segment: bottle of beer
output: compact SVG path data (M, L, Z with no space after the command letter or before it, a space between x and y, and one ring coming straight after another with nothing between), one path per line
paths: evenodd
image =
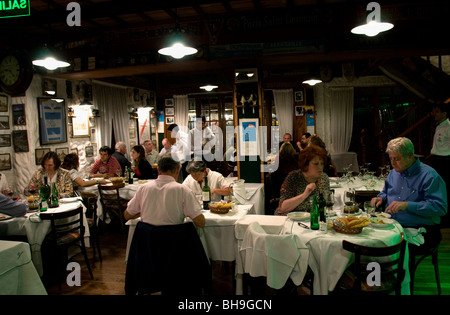
M42 212L47 211L48 205L48 199L50 195L50 187L48 184L48 180L46 176L44 178L44 185L41 186L39 190L40 206L40 211Z
M318 209L317 198L315 194L313 197L312 205L310 213L310 228L313 230L319 230L320 225L319 224L319 211Z
M49 208L55 208L59 206L59 197L55 182L52 184L51 195L48 204Z
M211 200L211 193L209 185L208 187L208 182L207 177L204 178L205 182L204 186L202 189L203 209L209 209L209 204Z
M319 191L319 195L317 200L319 213L319 218L320 222L326 222L326 201L323 194L323 191L320 187Z

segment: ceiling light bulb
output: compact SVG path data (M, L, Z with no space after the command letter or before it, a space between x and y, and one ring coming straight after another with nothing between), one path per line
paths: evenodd
M391 23L383 22L370 21L369 23L362 25L356 27L351 30L352 33L357 34L363 34L367 36L372 37L377 35L381 32L387 31L395 26Z
M70 65L70 64L66 62L57 60L55 58L51 57L48 57L44 59L36 60L32 61L33 65L40 66L44 67L49 70L54 70L58 68L71 66Z
M305 84L309 84L310 86L314 86L315 84L322 83L322 81L317 79L308 79L310 80L306 80L301 83Z
M169 47L163 48L157 51L161 54L171 56L176 59L180 59L187 55L191 55L196 53L198 50L194 48L185 46L181 43L176 43Z
M204 85L206 86L201 86L200 89L203 89L207 91L211 91L216 88L218 88L218 86L214 85Z

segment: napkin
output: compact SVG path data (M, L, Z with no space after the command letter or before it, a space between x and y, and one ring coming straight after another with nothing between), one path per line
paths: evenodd
M424 238L422 234L422 233L426 233L426 229L422 227L421 227L417 229L415 228L404 228L405 236L409 244L410 243L419 246L423 244L424 244Z

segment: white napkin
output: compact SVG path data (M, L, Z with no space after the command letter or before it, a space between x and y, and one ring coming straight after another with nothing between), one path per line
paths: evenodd
M424 238L422 234L422 233L426 233L426 229L423 227L421 227L417 229L415 228L404 228L405 236L409 244L410 243L419 246L423 244L424 244Z

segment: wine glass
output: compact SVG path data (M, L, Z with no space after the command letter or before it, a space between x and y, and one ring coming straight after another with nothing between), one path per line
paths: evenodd
M334 190L330 190L330 192L326 194L325 195L326 205L327 209L327 213L331 213L333 208L334 202L335 204L335 199Z
M376 206L372 205L371 201L365 201L364 204L364 209L370 216L374 216L375 211L375 207Z

